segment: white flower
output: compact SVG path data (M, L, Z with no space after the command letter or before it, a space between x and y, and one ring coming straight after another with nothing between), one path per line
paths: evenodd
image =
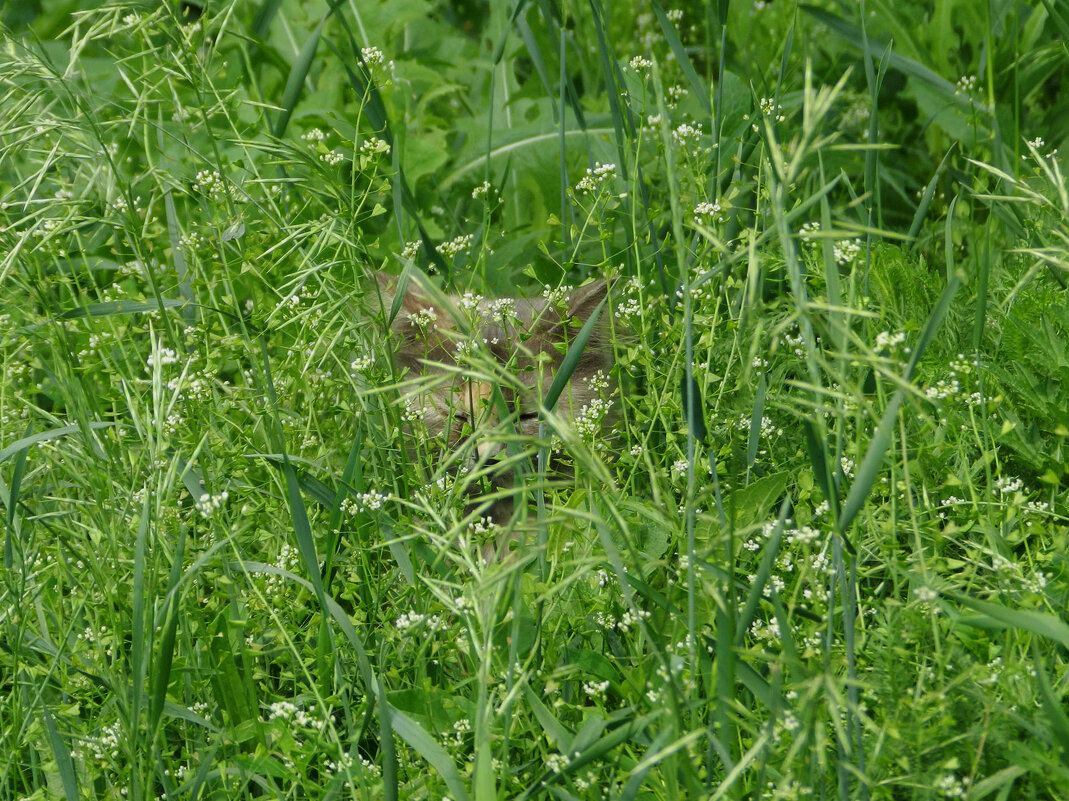
M617 169L615 164L603 164L596 162L595 167L586 169L586 174L576 185L575 190L582 194L588 194L596 192L602 186L616 177L617 173Z
M372 155L388 154L390 151L390 145L383 140L377 137L370 137L361 144L360 149L361 154Z

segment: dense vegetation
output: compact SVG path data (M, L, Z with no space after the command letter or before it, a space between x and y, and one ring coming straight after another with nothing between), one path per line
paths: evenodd
M683 2L399 0L113 3L77 12L58 0L2 8L0 16L0 510L5 518L0 621L0 798L717 799L1064 799L1069 796L1068 662L1069 194L1058 151L1069 128L1069 14L1053 0ZM484 562L482 548L503 534L483 517L469 443L455 452L422 429L411 398L420 378L397 369L373 275L381 270L456 292L563 296L593 277L613 279L602 317L615 349L615 374L599 384L602 403L575 418L542 407L544 437L511 439L517 496L512 556ZM509 383L500 366L473 359L470 368Z

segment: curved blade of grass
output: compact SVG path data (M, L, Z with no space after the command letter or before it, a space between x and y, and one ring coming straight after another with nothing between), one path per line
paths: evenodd
M1026 631L1056 641L1069 650L1069 624L1053 615L1033 610L1014 609L994 603L973 598L962 593L947 591L945 595L962 605L978 613L981 617L1000 625ZM970 621L962 618L962 622L971 625Z
M510 132L516 136L510 141L496 146L487 152L482 153L459 165L440 182L440 186L444 191L466 175L483 167L486 163L500 157L512 155L516 151L558 138L562 135L559 128L546 129L543 123L539 125L513 128ZM578 137L585 140L593 136L612 135L615 129L605 127L567 129L563 135L569 139ZM597 122L605 121L604 115L598 115Z
M554 120L556 122L561 109L555 101L555 95L541 49L527 21L525 12L529 6L519 3L516 10L515 24L537 74L545 90L546 95L551 101Z
M56 763L67 801L77 801L79 797L78 786L72 759L69 748L58 731L54 720L43 703L41 709L42 717Z
M763 372L760 377L754 403L750 424L747 448L747 472L751 471L755 462L760 441L761 426L764 415L763 414L767 389L767 381Z
M888 64L904 74L927 84L941 95L947 103L959 107L963 106L986 117L992 117L992 111L981 103L971 100L957 90L955 86L937 73L914 60L891 52L888 57ZM840 17L823 9L802 3L799 8L812 16L838 35L845 41L858 50L864 52L865 48L858 28Z
M11 569L14 563L14 541L16 536L15 527L19 495L28 457L28 448L24 448L17 454L12 472L11 485L6 489L0 481L0 499L7 507L7 522L4 552L4 564L6 568ZM32 436L28 433L32 430L32 423L27 425L25 439Z
M599 57L602 69L605 89L614 125L614 141L617 147L620 175L624 182L628 182L628 163L625 151L625 142L633 135L634 127L630 117L630 109L625 109L622 101L627 96L615 66L615 55L608 41L604 25L605 13L600 0L589 0L596 32Z
M145 493L141 511L141 515L135 539L134 562L131 591L130 654L132 680L129 690L129 726L133 737L138 741L141 737L141 716L143 711L146 682L147 658L145 636L145 557L149 530L151 493Z
M1067 15L1049 0L1041 0L1048 14L1064 41L1069 41L1069 15Z
M598 304L588 318L570 346L546 394L543 405L546 410L552 411L576 368L587 343L597 324L598 319L608 299L607 295Z
M1069 718L1066 714L1064 704L1056 697L1045 668L1038 641L1032 640L1032 652L1037 683L1042 706L1048 718L1053 736L1061 748L1063 764L1069 766Z
M837 523L837 529L840 535L844 534L864 503L882 468L884 457L889 446L897 414L904 397L903 389L898 389L892 397L882 417L861 464L857 471L856 478L845 501ZM954 276L941 295L915 347L910 361L903 374L903 381L909 382L920 359L930 344L950 309L951 303L961 283L958 277Z
M913 240L916 247L916 239L928 211L940 177L945 168L949 158L957 146L957 141L950 146L925 189L910 227L908 234L909 239Z
M36 444L78 432L82 430L79 425L71 425L40 432L21 438L10 445L0 450L0 464L2 464L14 455ZM98 430L116 425L112 422L90 422L87 427L91 430Z
M174 308L184 306L188 301L184 299L161 298L159 302L150 303L138 301L121 300L92 303L85 306L65 311L59 315L59 319L74 319L86 317L98 317L115 315L158 311L162 308Z
M157 656L151 673L150 702L148 725L149 736L153 738L166 707L166 697L173 660L178 624L180 617L179 588L182 577L182 569L186 531L185 526L180 526L164 600L162 629Z
M773 569L783 537L785 521L790 512L791 504L788 496L781 504L775 528L762 547L762 558L757 571L751 583L747 599L739 617L735 633L735 646L739 647L747 634L751 624L755 618L760 601L764 599L764 589Z
M693 94L702 106L706 115L712 115L712 106L710 101L708 88L697 74L686 50L682 43L674 26L667 16L660 3L654 0L651 4L660 24L662 32L687 80L691 87Z
M323 28L327 20L333 13L333 7L326 13L302 47L291 68L283 94L278 117L275 122L272 133L277 138L281 138L286 128L294 110L301 97L303 85L308 75L317 50Z
M283 0L263 0L254 18L252 26L252 32L258 37L263 38L267 32L271 22L277 13L282 4Z

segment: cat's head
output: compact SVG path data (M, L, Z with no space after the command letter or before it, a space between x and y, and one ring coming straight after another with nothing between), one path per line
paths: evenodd
M410 413L423 419L431 435L445 434L452 445L471 434L480 457L490 457L499 451L511 431L536 437L540 404L554 378L572 341L608 292L604 279L568 291L561 297L529 299L516 297L484 298L474 295L445 295L412 279L397 302L397 279L379 273L378 282L386 316L396 304L399 309L390 326L398 366L407 371L406 379L425 377L422 388L409 396ZM554 410L563 417L574 418L605 388L613 362L613 351L603 325L596 326Z

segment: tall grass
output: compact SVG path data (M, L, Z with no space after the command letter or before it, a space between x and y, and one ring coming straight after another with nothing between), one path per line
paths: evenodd
M317 6L284 2L6 12L0 60L0 496L5 522L0 614L0 795L5 798L290 797L357 798L1062 799L1069 788L1065 598L1069 191L1060 167L1065 16L1054 3L862 3L522 4L358 1ZM599 322L610 331L616 367L601 391L612 412L603 424L565 404L569 375L595 323L561 344L563 365L543 397L539 438L503 432L515 486L496 488L466 442L455 449L426 431L411 400L429 378L400 371L374 274L381 269L421 283L443 309L456 292L563 297L592 276L612 279ZM510 366L475 358L464 369L507 387ZM514 496L510 522L485 519L493 500ZM486 560L489 544L511 543L509 556Z

